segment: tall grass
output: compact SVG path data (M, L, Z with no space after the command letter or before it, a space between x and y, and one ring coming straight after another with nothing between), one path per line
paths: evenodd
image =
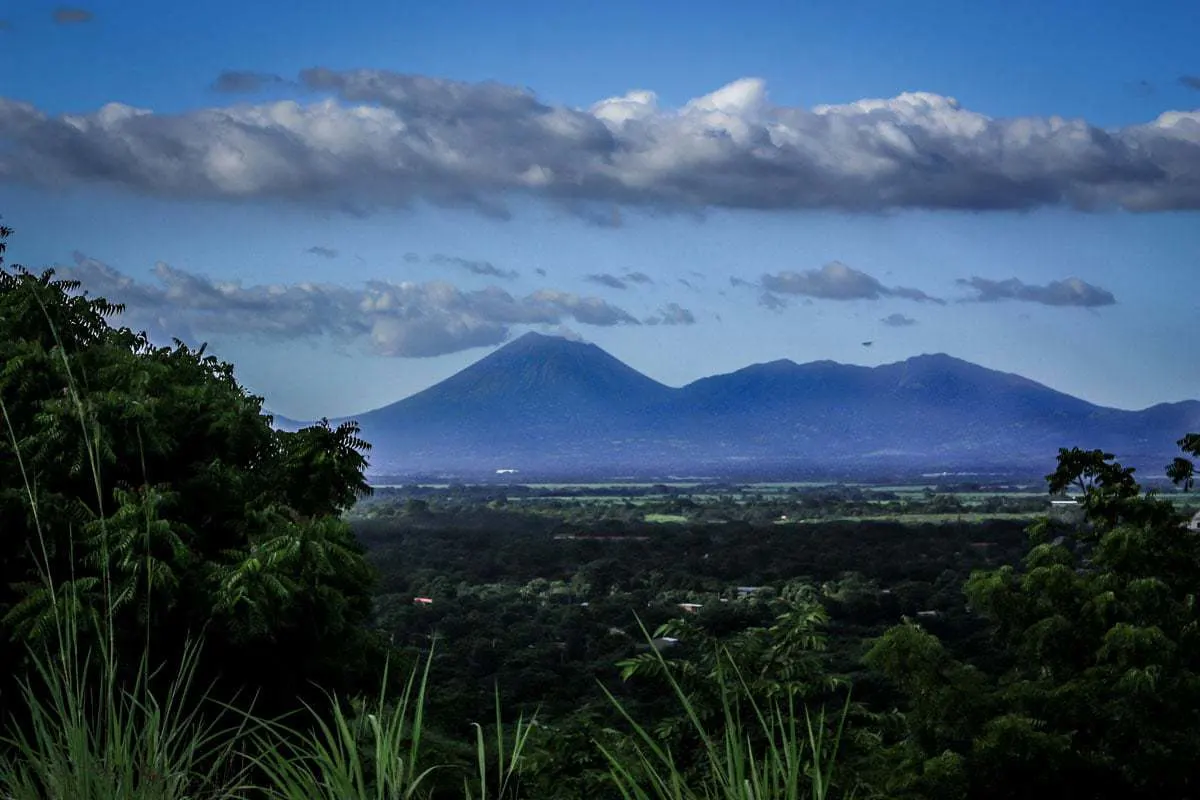
M280 720L267 720L228 705L216 717L201 712L218 706L207 690L196 691L194 680L202 646L189 639L163 688L155 688L158 671L150 665L149 614L144 649L128 686L115 642L115 612L106 535L100 537L103 608L93 613L79 602L71 581L56 585L34 477L28 473L10 411L0 397L0 411L23 481L36 540L30 546L51 609L52 629L44 639L28 643L31 672L18 681L26 719L0 727L0 800L225 800L263 798L274 800L427 800L433 795L432 777L447 765L423 765L421 747L432 654L414 666L399 698L388 698L385 688L369 702L347 704L330 695L328 710L305 706L313 724L304 733ZM613 789L625 800L787 800L832 798L832 766L845 717L839 722L832 748L826 742L824 711L815 722L805 709L803 731L794 704L752 707L762 735L754 736L743 725L739 702L730 692L724 693L724 728L718 732L705 730L687 697L672 677L672 687L703 743L706 771L700 778L686 777L678 762L604 690L632 727L632 762L595 742L607 761ZM506 735L497 687L494 731L474 722L474 773L462 777L464 800L519 800L525 747L536 720L521 717ZM68 397L84 434L100 525L105 519L98 431L85 406L61 340L44 305L67 380Z
M390 704L385 692L351 719L340 699L331 695L332 723L326 721L328 716L305 704L315 723L315 731L298 737L295 728L276 721L266 721L249 737L255 746L252 759L267 779L266 796L275 800L406 800L425 796L425 784L437 767L420 768L420 748L424 726L425 699L433 653L431 648L417 683L418 668L413 668L399 701ZM389 685L385 669L383 687Z
M90 668L88 657L72 653L57 666L34 653L35 676L22 680L22 694L31 718L26 730L13 725L2 740L8 751L0 759L0 797L9 800L171 800L178 798L234 798L243 796L245 770L234 768L239 730L220 728L216 722L203 722L198 715L198 706L188 702L198 649L191 646L184 655L180 675L173 679L162 702L142 685L149 672L143 663L132 691L112 686L113 661L102 652L98 674ZM96 693L88 679L89 674L96 674L104 688Z
M806 706L799 710L793 696L773 699L763 707L751 695L747 683L725 651L718 660L717 678L721 688L722 725L715 731L704 724L692 702L657 649L652 648L700 745L699 770L688 770L684 763L628 712L623 704L604 687L604 692L632 730L632 757L597 743L608 764L610 777L623 800L801 800L830 800L835 797L833 771L850 705L849 695L830 739L824 708L814 720ZM748 704L753 723L746 726L743 704ZM804 725L800 727L801 709Z
M131 688L120 684L121 667L115 644L114 606L106 536L101 536L101 581L104 607L99 614L90 613L78 600L73 583L56 584L51 566L50 550L39 507L35 476L29 475L9 410L0 397L0 410L22 479L36 541L30 547L53 621L48 637L28 644L32 673L17 680L26 715L23 725L10 719L0 733L0 800L170 800L174 798L220 798L241 796L243 771L234 767L239 730L217 728L217 721L203 721L191 696L199 647L188 644L161 699L150 687L155 674L148 662L148 638ZM53 335L67 380L68 399L82 429L96 499L97 519L103 527L105 500L100 473L99 431L91 424L61 338L40 294L37 298ZM81 651L80 643L94 640L100 652ZM74 530L68 529L69 545L74 542Z
M499 689L496 685L494 692L494 739L492 748L495 761L495 770L490 779L488 770L489 756L488 737L481 724L474 722L477 780L474 788L470 781L464 781L464 797L468 800L503 800L520 796L520 778L524 752L537 717L527 722L522 714L515 723L511 738L506 739L502 716Z

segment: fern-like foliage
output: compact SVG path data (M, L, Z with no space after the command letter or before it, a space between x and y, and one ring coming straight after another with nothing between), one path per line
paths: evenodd
M296 433L274 432L258 398L238 384L232 365L180 341L158 347L144 333L116 325L123 304L91 296L78 280L0 263L0 401L4 429L0 438L0 649L0 676L18 674L24 648L9 646L15 639L40 635L63 607L77 608L128 661L140 657L148 642L159 653L201 634L222 657L201 680L221 675L232 691L251 689L286 697L289 705L319 677L333 691L380 653L366 627L374 575L340 514L370 490L364 475L368 445L353 422L332 426L326 421ZM7 693L0 684L0 712Z

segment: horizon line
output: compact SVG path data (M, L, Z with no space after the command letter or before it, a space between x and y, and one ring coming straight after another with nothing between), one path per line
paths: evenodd
M326 417L331 422L352 420L405 401L433 388L475 366L487 358L524 339L537 338L559 340L569 344L593 347L638 374L672 391L679 391L701 381L732 375L751 368L784 362L800 367L824 364L867 370L874 370L903 364L916 359L943 357L991 372L1025 380L1049 390L1081 401L1102 409L1126 412L1144 412L1158 407L1200 402L1200 397L1186 398L1178 400L1164 400L1139 408L1130 408L1103 405L1043 383L1018 373L990 367L940 351L932 353L924 352L898 360L872 366L837 361L832 359L817 359L801 362L785 357L768 361L753 362L729 371L709 374L677 386L663 382L633 367L596 343L583 339L531 330L497 345L462 369L442 379L409 394L376 407L344 415ZM296 423L313 423L321 418L299 419L269 411L264 397L263 414Z

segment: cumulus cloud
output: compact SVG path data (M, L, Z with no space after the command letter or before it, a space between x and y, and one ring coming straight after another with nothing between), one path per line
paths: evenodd
M211 86L213 90L223 93L249 93L256 92L269 87L288 83L285 79L278 75L268 73L249 71L230 70L220 73Z
M880 320L883 324L892 327L904 327L918 324L916 320L901 313L894 313Z
M304 250L306 253L316 255L324 258L331 259L336 258L340 252L335 249L319 245L315 245Z
M585 338L578 332L566 325L559 325L547 331L548 335L558 336L569 341L580 342L586 342Z
M637 320L625 311L599 298L593 297L584 297L570 293L547 289L535 291L529 296L529 300L555 310L561 314L573 317L577 322L599 326L609 326L621 324L638 324Z
M1179 78L1181 84L1186 87L1195 90L1200 91L1200 76L1194 75L1184 75Z
M368 281L362 289L311 283L244 286L238 282L215 281L159 262L154 266L154 282L141 282L85 254L76 253L73 266L59 268L62 276L79 279L90 294L128 305L122 324L178 336L188 342L207 332L247 336L269 341L324 336L341 343L358 343L377 354L401 357L431 357L506 341L517 326L554 326L571 322L592 326L639 325L639 321L625 311L597 298L546 289L519 298L495 286L468 292L444 281L406 282Z
M977 277L959 279L956 283L974 290L976 294L966 300L974 302L993 302L1012 300L1037 303L1052 306L1098 307L1116 304L1116 299L1111 292L1074 277L1059 281L1053 281L1043 286L1026 284L1015 278L998 281Z
M691 325L696 323L694 314L689 310L682 307L678 304L673 302L660 309L658 313L643 320L644 324L651 325Z
M82 23L91 21L94 17L93 13L85 9L75 7L59 6L53 11L52 16L54 22L61 25Z
M583 280L610 288L623 290L628 288L628 284L620 278L610 273L599 273L586 275Z
M930 296L920 290L906 287L886 287L874 277L836 261L828 264L817 270L789 271L763 275L760 282L764 289L775 294L798 295L821 299L836 300L877 299L884 297L896 297L922 302L927 301L941 304L945 301Z
M506 218L506 196L515 193L549 199L577 213L618 220L621 205L671 210L824 208L866 213L902 208L987 210L1066 206L1085 211L1119 208L1135 211L1200 209L1200 111L1169 111L1146 123L1108 129L1061 117L995 118L964 108L956 99L923 92L809 108L775 105L761 80L744 78L676 108L663 107L653 92L638 90L581 108L547 104L525 89L493 83L468 83L384 71L313 68L300 73L298 86L316 95L305 102L283 101L210 108L173 114L112 103L86 114L54 114L15 100L0 100L0 180L53 185L105 183L156 196L237 200L272 198L365 212L384 206L404 207L418 200Z

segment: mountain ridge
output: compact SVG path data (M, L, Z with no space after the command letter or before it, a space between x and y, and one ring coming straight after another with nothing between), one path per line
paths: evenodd
M558 474L744 468L749 465L778 471L876 468L885 462L905 462L913 468L977 466L1047 467L1061 446L1097 447L1142 459L1173 456L1175 439L1200 427L1200 401L1163 402L1137 412L1103 407L1020 375L994 370L942 353L924 354L873 368L824 360L798 363L784 357L672 387L652 379L593 344L529 332L490 353L449 378L394 403L337 420L356 419L373 447L372 473L405 474L431 471L487 472L504 467Z

